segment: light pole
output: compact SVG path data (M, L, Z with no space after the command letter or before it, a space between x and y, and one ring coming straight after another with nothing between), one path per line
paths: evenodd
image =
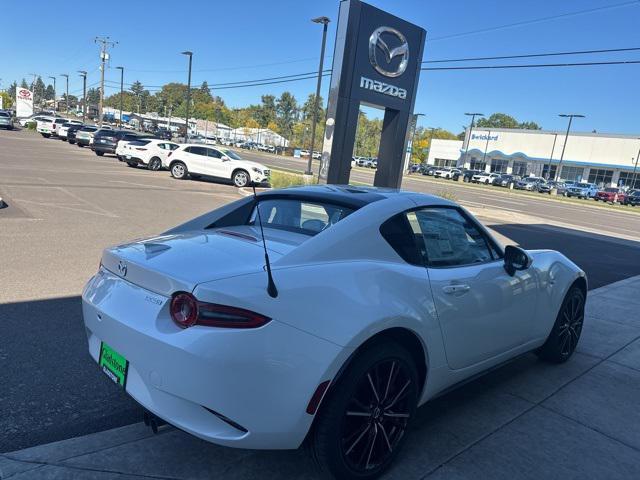
M551 165L557 139L557 133L554 134L554 139L549 159L547 175L547 180L550 180L551 176Z
M78 71L78 72L83 79L83 98L82 109L82 113L83 125L86 121L86 82L87 72L85 71Z
M632 184L631 189L635 189L636 181L636 172L640 158L640 149L639 149L635 162L635 163L632 175Z
M121 75L120 102L120 110L119 127L122 128L123 103L123 83L124 71L124 67L120 66L118 66L115 68L121 71Z
M190 96L191 77L192 69L192 59L193 53L190 51L185 51L180 53L189 57L188 72L188 79L186 103L186 113L185 136L185 142L188 142L189 130L189 120Z
M414 114L415 121L412 134L411 147L411 152L409 164L408 169L408 174L411 174L412 162L414 152L415 144L415 137L417 129L418 117L421 116L425 116L425 114L421 113L418 113Z
M66 107L66 113L69 114L69 93L68 89L69 81L69 75L67 74L60 74L61 77L65 77L66 81L66 99L65 103Z
M323 25L323 34L322 38L321 51L318 73L316 93L314 105L312 130L311 131L311 145L307 169L305 173L307 175L312 175L312 164L314 149L316 126L318 119L319 97L320 95L324 57L326 42L327 30L330 19L324 15L313 19L310 21Z
M559 114L559 116L565 118L569 118L565 139L562 150L560 159L554 180L556 181L559 179L564 155L567 142L573 118L583 118L586 116L579 114Z
M55 114L56 108L56 77L54 76L50 76L47 78L53 79L54 90L53 101L53 108Z
M482 117L484 114L475 112L477 113L465 113L466 116L471 116L471 120L469 130L469 134L465 149L464 160L463 167L467 160L469 144L471 140L471 137L475 118L478 116Z

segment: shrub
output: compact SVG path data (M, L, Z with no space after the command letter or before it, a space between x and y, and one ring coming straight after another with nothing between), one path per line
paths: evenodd
M271 173L270 184L272 188L283 188L293 186L305 185L311 183L305 179L309 178L302 175L303 174L291 173L278 170L272 170Z

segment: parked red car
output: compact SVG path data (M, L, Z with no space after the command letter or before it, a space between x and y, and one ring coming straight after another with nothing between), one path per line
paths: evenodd
M597 201L601 201L615 203L623 203L626 196L625 192L618 188L610 187L611 188L606 188L598 192L594 198Z

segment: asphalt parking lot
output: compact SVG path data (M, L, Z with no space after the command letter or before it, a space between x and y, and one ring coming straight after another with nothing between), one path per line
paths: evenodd
M0 194L10 206L0 211L0 337L0 386L0 411L11 413L0 417L0 453L130 424L139 420L139 408L102 376L88 359L78 297L84 284L97 268L101 250L106 246L157 233L240 197L236 187L203 181L176 181L166 173L130 168L113 157L98 157L89 150L23 131L0 132ZM640 236L640 215L569 205L552 205L549 200L506 196L501 192L469 190L465 185L452 185L465 205L482 210L481 216L496 232L528 248L555 248L573 259L589 273L591 289L640 274L640 244L630 238ZM439 410L473 409L476 402L484 402L499 424L517 410L526 409L518 400L475 383L436 403L423 416L430 420ZM244 156L276 167L298 168L304 161L249 153ZM406 188L436 193L443 188L440 183L411 178L405 181ZM520 382L516 371L535 369L530 358L506 369L509 382ZM587 353L570 367L582 371L596 364ZM371 181L373 172L354 172L354 181ZM526 417L533 427L536 423L535 412ZM433 420L423 421L433 426Z

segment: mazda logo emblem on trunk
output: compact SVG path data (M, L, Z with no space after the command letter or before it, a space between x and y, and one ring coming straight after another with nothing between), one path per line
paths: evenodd
M118 269L119 274L123 277L125 277L127 274L127 264L123 261L119 261L117 269Z
M369 39L369 58L370 62L376 71L385 76L390 77L397 77L403 74L407 68L409 57L409 50L407 41L404 35L394 28L390 27L378 27L371 35ZM400 41L400 45L394 48L390 49L386 42L381 37L382 33L386 33L394 36ZM403 57L394 72L387 69L394 58L399 56ZM382 51L386 64L384 68L378 61L377 49Z

